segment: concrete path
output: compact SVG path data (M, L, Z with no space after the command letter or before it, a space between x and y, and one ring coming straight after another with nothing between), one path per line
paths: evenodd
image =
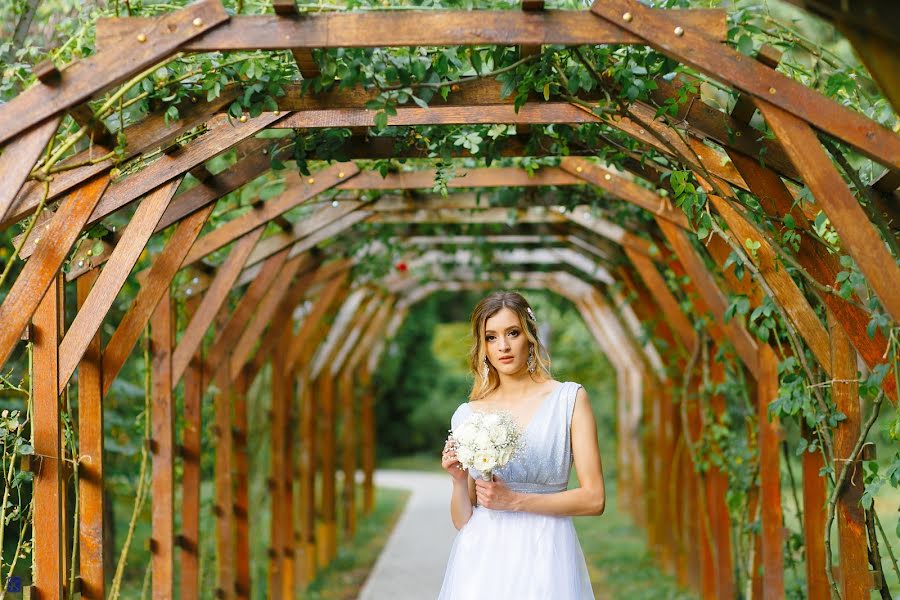
M376 470L374 477L375 487L393 487L410 489L412 493L405 508L362 589L359 598L363 600L420 600L438 597L451 546L457 532L450 519L449 506L452 483L447 474L412 471L390 470Z

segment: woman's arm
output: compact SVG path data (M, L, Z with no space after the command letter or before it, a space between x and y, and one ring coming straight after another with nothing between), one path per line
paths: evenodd
M574 463L580 484L578 488L555 493L535 494L514 492L508 489L503 482L475 482L478 503L488 508L519 511L561 516L601 515L605 508L605 491L602 472L602 466L597 438L597 427L585 388L579 388L576 397L571 426L571 438Z
M474 481L469 475L463 481L454 479L450 510L451 514L451 519L457 530L461 529L468 521L472 517L473 509L472 490L474 490Z

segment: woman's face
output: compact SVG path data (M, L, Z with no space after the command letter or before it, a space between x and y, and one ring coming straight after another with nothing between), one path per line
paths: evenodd
M498 372L509 375L516 373L520 370L527 367L527 362L529 350L529 343L516 312L505 307L487 319L485 325L485 344L487 357L491 364Z

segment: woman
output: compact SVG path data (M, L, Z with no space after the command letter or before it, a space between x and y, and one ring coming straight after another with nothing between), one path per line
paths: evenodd
M524 433L525 451L494 472L493 481L483 481L477 469L462 470L454 452L452 437L445 444L442 466L454 480L450 510L453 523L459 531L452 546L439 600L529 600L582 600L594 598L582 551L573 526L572 515L601 515L606 502L595 421L587 395L579 383L553 381L549 371L549 359L537 335L537 324L532 310L523 296L514 292L495 292L478 302L471 319L474 342L469 359L476 378L468 402L460 405L450 420L454 429L476 411L508 410ZM567 489L573 459L580 484L579 488Z

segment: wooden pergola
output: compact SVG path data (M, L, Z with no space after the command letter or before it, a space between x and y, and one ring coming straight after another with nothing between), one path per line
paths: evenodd
M722 10L653 10L633 0L598 0L589 11L555 11L529 1L522 11L454 11L297 14L292 0L274 0L275 16L229 16L217 0L204 0L161 17L102 19L96 29L97 54L60 69L39 68L40 82L0 108L0 226L7 228L39 212L32 228L15 240L24 264L0 305L0 366L7 363L25 338L33 344L34 493L35 593L40 598L62 597L70 570L59 396L78 371L80 501L78 585L83 598L105 598L103 563L103 399L149 323L152 349L152 591L156 598L198 597L201 400L210 392L215 402L217 596L250 597L247 391L264 366L271 364L271 535L268 592L272 598L295 597L336 554L339 535L352 536L357 525L353 477L338 492L335 473L365 472L365 511L373 509L374 429L372 375L383 350L412 305L437 290L489 289L501 274L510 285L550 290L571 300L618 373L618 491L665 569L707 599L736 597L725 476L715 467L700 475L682 446L703 428L698 403L688 403L686 423L678 416L670 370L684 371L704 340L662 274L671 269L699 311L712 315L704 333L738 359L758 402L760 481L751 510L762 522L751 572L753 597L782 598L784 581L779 424L766 413L779 388L777 350L753 337L740 319L726 319L728 294L745 294L753 308L771 298L832 384L832 398L847 418L834 430L834 459L856 462L862 421L857 386L857 360L871 369L885 357L889 341L879 332L869 336L865 310L829 291L842 268L836 256L810 238L816 211L797 199L806 185L893 322L900 321L900 267L816 135L827 134L889 170L871 189L895 216L900 136L776 71L768 55L755 60L728 47ZM675 131L643 101L604 122L650 150L689 166L708 193L710 207L728 226L696 246L693 225L671 202L665 170L634 155L625 171L572 155L532 175L517 167L472 168L450 181L448 197L403 193L433 187L433 169L379 175L349 162L326 165L309 176L285 171L283 192L207 233L203 228L220 198L269 172L280 141L256 135L271 129L353 128L344 150L355 160L421 155L364 134L374 123L368 90L339 90L317 95L290 88L275 111L232 119L226 112L237 91L226 89L213 101L196 100L171 121L158 113L125 128L125 159L163 151L142 169L118 177L110 160L88 160L111 150L110 133L84 113L87 100L180 53L257 49L292 51L302 74L315 73L314 48L473 45L519 46L527 54L547 45L646 44L741 93L731 115L694 100L680 106ZM427 107L401 105L388 122L397 126L507 123L519 126L596 123L602 118L569 100L532 98L516 110L493 79L460 84L445 100L436 96ZM352 276L358 258L342 253L362 224L509 223L512 210L516 226L492 236L410 234L402 242L419 249L409 268L379 281ZM864 597L872 585L858 481L846 484L838 499L839 584L842 598ZM829 595L824 541L826 490L820 454L803 454L804 531L809 598ZM801 237L795 259L815 280L824 318L780 261L775 248L734 197L752 193L771 217L791 216ZM93 145L68 159L69 168L41 181L29 176L67 113L92 133ZM646 228L633 230L586 205L560 209L553 192L564 186L585 186L614 203L629 203L653 216ZM895 81L897 34L845 13L854 30L877 32L864 40L876 80ZM154 235L166 236L111 338L101 341L101 325ZM137 206L126 228L103 237L103 251L76 243L86 229L132 204ZM536 187L529 200L513 207L486 207L469 189ZM471 254L436 246L497 245L495 265L483 272L463 266ZM754 242L753 277L736 278L728 256L747 239ZM173 389L183 386L186 427L181 445L175 446ZM651 92L657 105L680 95L688 78L678 77ZM401 191L374 197L323 199L326 191ZM213 174L207 161L236 149L238 162ZM188 324L177 329L172 297L187 298ZM775 136L764 140L747 123L757 110ZM642 322L667 349L640 342ZM77 289L77 310L65 311L65 289ZM301 205L311 211L294 223L283 216ZM207 256L226 251L225 261L210 270ZM202 125L205 131L182 145L175 141ZM896 404L895 381L884 380L885 394ZM525 151L514 139L504 152L515 157ZM184 463L180 482L173 475L176 456ZM884 92L897 104L896 86L888 83ZM321 497L315 495L316 472L322 475ZM337 511L343 511L344 532L337 532ZM714 397L715 411L725 410L723 396ZM200 183L183 186L187 173ZM424 285L412 272L429 274Z

